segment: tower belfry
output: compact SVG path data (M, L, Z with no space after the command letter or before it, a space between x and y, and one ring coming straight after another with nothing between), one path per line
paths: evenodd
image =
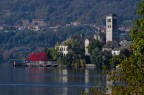
M118 41L119 39L118 35L117 22L117 15L113 14L109 14L111 15L106 16L106 42L111 41Z

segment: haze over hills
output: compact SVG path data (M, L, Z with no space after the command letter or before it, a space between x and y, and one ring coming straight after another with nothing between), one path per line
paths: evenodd
M79 21L83 23L91 23L104 24L105 22L105 16L110 13L116 13L119 17L120 23L122 19L123 20L132 20L132 21L137 18L136 13L137 5L140 0L0 0L0 24L5 24L3 23L10 24L14 24L20 19L26 19L41 18L45 19L50 25L62 24L69 23L73 21Z

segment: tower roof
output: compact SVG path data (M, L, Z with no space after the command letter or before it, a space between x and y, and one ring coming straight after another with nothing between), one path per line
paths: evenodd
M109 41L102 47L105 48L118 48L119 47L119 43L116 41Z
M106 16L118 16L116 14L112 13L108 15Z

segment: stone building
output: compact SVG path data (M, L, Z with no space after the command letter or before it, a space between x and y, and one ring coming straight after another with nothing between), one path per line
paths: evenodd
M102 48L103 51L111 51L115 48L118 48L120 46L118 42L116 41L108 41Z
M33 19L32 21L32 25L38 25L36 26L42 27L46 26L46 21L45 23L44 19Z
M111 41L119 41L118 29L117 24L117 15L113 14L109 14L111 15L106 16L106 42Z
M93 37L94 39L100 41L98 42L104 43L105 41L105 37L104 33L100 32L96 32Z

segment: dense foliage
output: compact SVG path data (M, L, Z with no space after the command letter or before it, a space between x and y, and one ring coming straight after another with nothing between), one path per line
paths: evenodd
M15 23L20 19L30 19L30 20L34 18L44 18L50 25L53 24L55 25L60 24L69 23L73 21L79 21L83 23L105 23L105 17L106 15L112 13L116 13L119 17L121 22L123 19L130 20L134 20L136 17L135 11L137 8L137 3L141 0L40 0L0 0L0 23L14 24Z
M58 63L61 64L63 64L67 66L83 67L84 67L86 63L84 48L83 46L84 46L83 42L84 38L83 40L81 39L82 40L78 39L71 39L65 43L68 47L68 51L69 53L65 56L60 55L58 59Z
M139 5L138 14L142 15L141 16L141 18L137 20L134 26L131 31L131 36L133 43L132 47L133 51L133 53L130 57L126 57L122 62L121 60L119 71L121 72L116 72L111 75L114 75L113 79L117 81L123 82L120 84L117 85L119 86L114 86L113 90L113 94L116 95L144 95L144 0L141 0L140 4Z
M63 26L55 30L51 29L47 27L41 30L37 31L27 30L28 29L19 31L17 30L5 30L0 32L0 50L1 52L0 61L3 60L7 61L7 60L12 58L19 57L19 54L16 55L16 53L13 49L17 47L26 48L30 49L32 51L36 51L34 50L40 47L44 48L45 47L55 47L53 46L57 43L60 43L68 38L76 35L80 35L81 33L85 33L86 35L86 37L92 37L95 32L94 31L93 27L87 25L85 26L68 26L70 27ZM25 52L26 51L21 51L24 53L20 55L26 55ZM15 55L17 56L12 56ZM22 56L25 57L27 56Z
M0 32L0 43L1 49L10 49L14 47L25 46L32 48L43 47L52 47L58 42L60 43L62 41L67 40L65 39L74 35L78 35L82 33L84 33L88 35L86 36L90 36L94 34L94 31L89 27L63 27L61 28L56 31L50 30L51 29L45 30L36 31L26 30L21 31L13 32L15 31L4 32Z
M97 40L91 40L89 46L88 45L88 50L90 54L90 59L92 64L95 64L97 68L102 68L104 66L109 66L110 60L112 57L111 52L107 51L102 51L102 49L103 43L101 43Z

